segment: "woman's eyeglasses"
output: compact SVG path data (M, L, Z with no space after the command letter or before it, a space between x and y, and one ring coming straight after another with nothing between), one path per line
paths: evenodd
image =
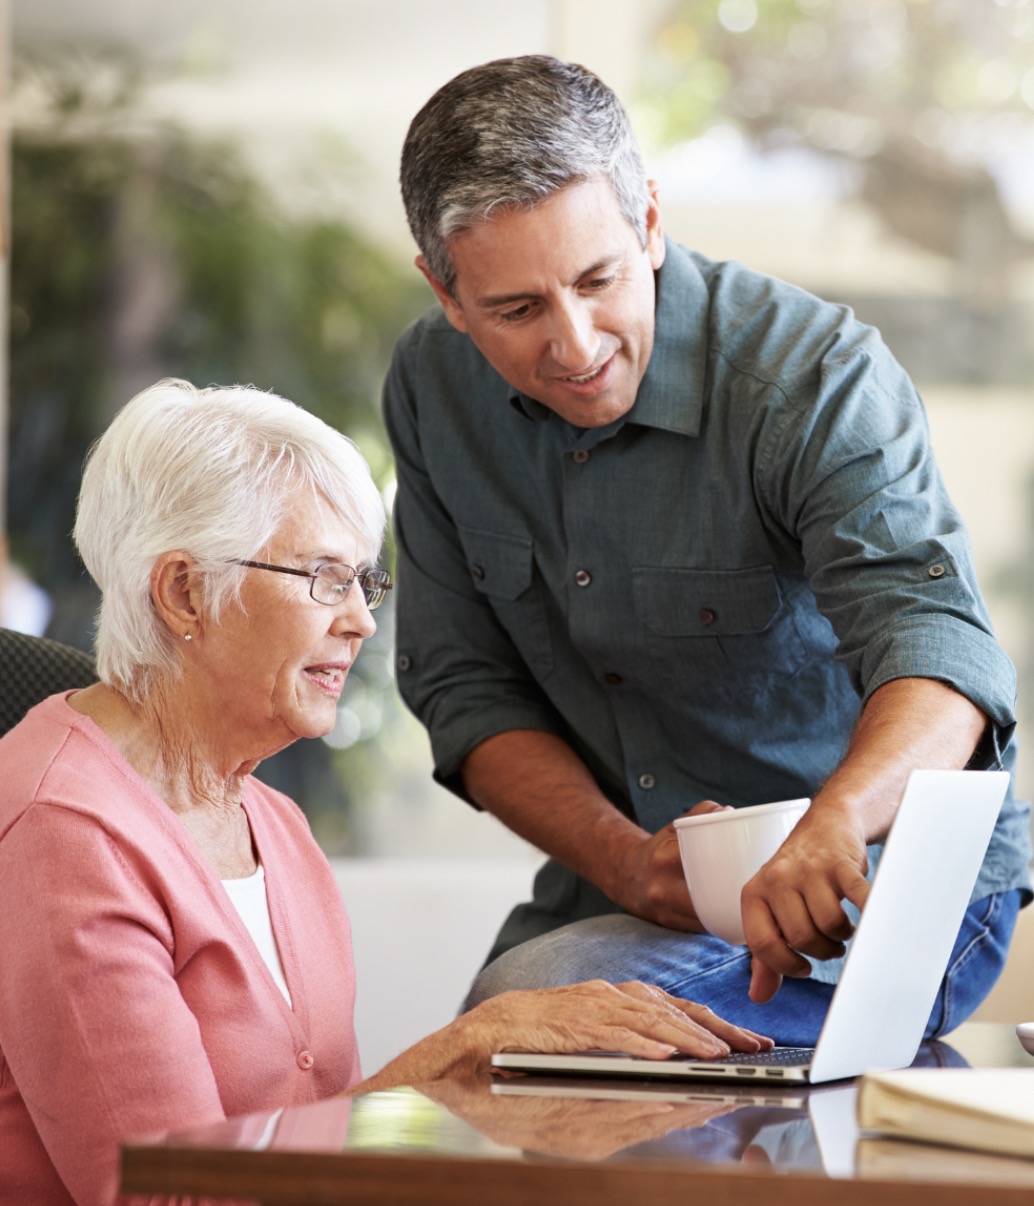
M353 582L358 581L364 595L368 609L372 612L380 606L393 585L390 573L386 570L375 568L360 571L353 567L342 564L325 564L313 572L250 560L235 560L233 564L306 578L310 580L310 595L316 602L332 606L339 604L346 595Z

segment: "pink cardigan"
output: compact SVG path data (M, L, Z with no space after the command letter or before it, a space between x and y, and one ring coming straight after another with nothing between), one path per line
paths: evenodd
M56 695L40 704L0 742L0 1204L107 1206L116 1199L119 1140L328 1097L361 1077L353 1027L354 975L349 925L336 884L300 810L284 796L249 778L243 800L266 877L270 912L293 1006L280 993L217 876L173 812L141 780L97 726Z

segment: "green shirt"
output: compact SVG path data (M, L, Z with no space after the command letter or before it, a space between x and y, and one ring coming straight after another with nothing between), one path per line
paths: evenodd
M569 740L613 803L653 832L705 797L736 806L814 795L842 757L863 701L880 685L901 677L932 677L951 683L993 719L996 753L1008 744L1014 725L1015 672L994 636L977 586L967 534L936 469L921 399L878 335L842 308L732 263L716 263L670 243L658 279L655 345L635 406L606 428L578 430L535 401L518 395L436 308L400 339L385 387L385 415L398 463L398 683L404 698L429 730L438 778L462 794L457 772L463 757L489 735L516 728L545 730ZM515 939L615 906L564 869L549 866L539 881L536 906L512 926ZM976 895L1027 883L1028 809L1008 799Z

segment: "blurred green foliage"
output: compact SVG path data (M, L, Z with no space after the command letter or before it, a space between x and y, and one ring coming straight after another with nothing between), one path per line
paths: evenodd
M97 595L86 579L70 539L82 462L89 445L134 392L164 376L182 377L199 384L250 382L293 399L356 439L383 487L393 474L379 413L379 388L395 340L406 323L426 306L429 294L416 273L390 258L345 221L317 209L285 215L233 145L201 140L169 124L141 120L136 104L141 76L133 62L119 55L17 60L13 74L9 532L12 554L51 595L56 607L49 634L87 648ZM332 852L347 846L347 819L341 806L375 776L397 705L390 672L391 607L378 612L380 628L350 678L350 695L365 703L366 723L355 722L338 749L309 741L269 762L267 776L306 806L318 835ZM323 162L319 170L328 181L347 166Z
M14 553L47 588L58 588L80 576L70 544L54 537L70 529L83 453L131 393L164 375L179 375L200 384L250 381L298 401L357 440L383 484L391 472L377 408L379 388L395 337L426 302L426 290L411 269L397 264L343 220L282 214L232 145L204 142L168 124L141 124L133 118L133 66L122 61L64 60L16 63L13 88L11 322L11 534Z
M720 125L738 131L755 157L801 151L836 167L837 190L874 213L886 233L950 264L950 294L920 316L912 298L904 309L895 298L842 297L891 338L906 366L919 378L1027 385L1034 367L1030 306L1016 288L1020 270L1034 258L1034 240L1011 200L1031 197L1030 157L1034 152L1034 0L673 0L653 40L643 72L642 102L654 144L660 149L699 138Z
M771 144L800 142L829 151L852 151L851 131L859 120L879 123L880 138L911 137L946 151L959 139L958 116L979 120L1011 115L1026 123L1034 117L1034 4L1029 0L674 0L667 18L660 24L647 70L647 98L661 115L662 144L696 136L717 118L733 121ZM845 124L829 120L837 115L853 117L857 122ZM872 143L856 144L862 154Z

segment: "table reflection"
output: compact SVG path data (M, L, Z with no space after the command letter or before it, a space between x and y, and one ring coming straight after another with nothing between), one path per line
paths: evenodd
M312 1202L478 1206L490 1190L501 1206L540 1200L572 1200L590 1193L602 1206L644 1196L661 1206L720 1191L735 1206L799 1206L824 1178L838 1178L837 1193L846 1204L871 1201L861 1183L877 1177L882 1206L940 1206L946 1185L981 1187L981 1200L1006 1206L1028 1200L1034 1185L1034 1162L861 1136L855 1121L856 1082L809 1087L630 1081L487 1076L386 1089L233 1120L184 1135L161 1137L124 1146L124 1191L261 1198L268 1206L307 1206ZM1034 1066L1009 1027L971 1024L945 1041L924 1045L915 1062L918 1066Z
M170 1140L171 1145L259 1151L335 1152L445 1150L454 1155L518 1154L554 1159L597 1162L619 1156L639 1160L675 1159L852 1176L856 1138L853 1083L811 1088L730 1084L690 1084L520 1076L485 1076L398 1087L362 1097L343 1097L275 1113L251 1115ZM968 1066L965 1057L948 1042L925 1043L915 1062L917 1066Z

